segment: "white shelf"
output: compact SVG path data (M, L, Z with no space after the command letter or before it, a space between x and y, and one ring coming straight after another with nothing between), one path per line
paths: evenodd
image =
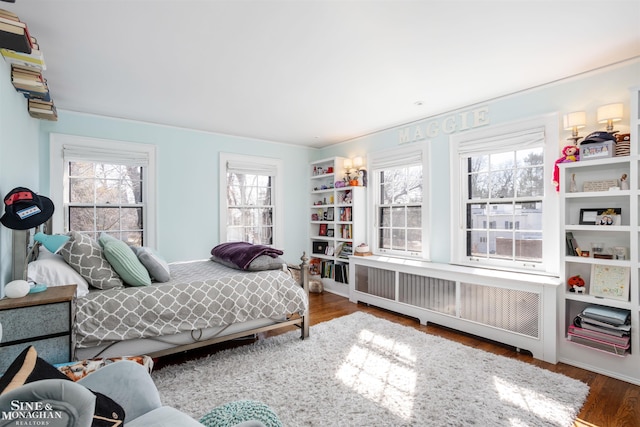
M355 186L336 187L336 182L344 181L345 176L343 168L345 158L336 157L310 163L310 185L311 205L309 211L309 242L311 259L315 258L338 265L343 269L348 263L348 258L339 256L314 253L314 242L324 242L335 250L342 244L349 243L353 247L365 240L366 230L365 200L366 188ZM327 277L322 279L326 290L348 297L348 284L339 282ZM321 226L333 231L333 236L319 235ZM341 220L341 212L349 208L351 220ZM342 237L341 228L349 227L350 237ZM350 192L350 202L346 204L343 196L346 192ZM324 216L332 209L334 218L329 219ZM325 170L332 169L332 173L317 173L318 169ZM320 217L316 220L311 218L315 214ZM345 277L345 282L348 278L348 273Z
M561 278L565 280L573 275L579 274L585 281L587 286L585 294L566 291L559 292L558 358L562 362L640 385L640 328L640 289L638 284L640 276L640 233L640 220L638 216L640 185L639 166L640 162L638 136L640 129L640 87L632 89L630 111L631 155L590 161L582 161L560 165L561 177L560 194L561 246L566 249L565 233L571 231L581 248L593 242L604 242L606 247L621 246L628 248L628 259L622 260L572 256L563 251L561 266ZM621 357L611 353L577 343L568 340L568 328L579 313L590 304L629 310L631 317L630 351ZM630 271L629 297L626 301L590 295L589 290L591 269L593 265L628 267ZM603 226L579 224L580 208L622 208L622 225L612 226ZM585 181L619 179L623 173L628 175L629 190L590 191L569 192L571 179L574 174L578 190L582 188Z
M599 198L622 197L628 197L632 194L630 190L610 190L608 191L593 191L568 193L564 194L567 199L580 198Z

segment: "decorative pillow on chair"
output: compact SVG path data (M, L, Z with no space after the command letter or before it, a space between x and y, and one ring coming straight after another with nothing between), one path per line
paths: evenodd
M90 238L89 236L73 231L70 234L70 240L61 248L59 252L67 263L77 271L91 286L100 289L122 288L123 282L105 257L103 251L98 242Z
M155 281L160 282L166 282L170 280L170 268L168 263L156 252L150 248L146 247L133 247L132 245L131 250L133 251Z
M126 243L109 235L103 233L98 240L103 249L104 255L114 269L125 283L132 286L147 286L151 285L151 279L147 270L135 254Z
M70 379L56 368L38 356L35 347L31 346L24 350L12 363L0 380L0 395L18 388L26 384L40 380L51 379L57 379L71 381ZM124 410L121 406L106 395L92 391L96 398L92 427L105 427L109 426L120 425L124 422L125 416Z

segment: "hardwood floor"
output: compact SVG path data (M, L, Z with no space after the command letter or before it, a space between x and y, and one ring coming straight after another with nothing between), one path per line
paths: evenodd
M518 352L512 347L486 340L436 325L423 326L415 319L363 304L353 304L345 298L327 292L320 294L310 294L310 316L312 325L356 312L361 311L431 334L436 335L489 352L512 358L583 381L590 386L590 393L573 427L640 427L640 387L632 384L561 363L555 365L535 359L529 355ZM168 356L156 362L156 369L189 359L201 357L231 346L242 345L239 343L207 348L180 356ZM266 333L265 336L275 335L284 331Z

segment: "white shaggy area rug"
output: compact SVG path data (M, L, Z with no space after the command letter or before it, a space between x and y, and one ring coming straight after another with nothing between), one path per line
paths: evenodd
M254 344L217 353L205 358L162 369L152 374L164 403L175 407L198 419L213 408L237 400L249 399L264 402L275 411L285 426L480 426L571 426L589 391L585 383L525 363L472 348L364 313L356 313L312 326L310 339L302 341L296 331L259 341Z

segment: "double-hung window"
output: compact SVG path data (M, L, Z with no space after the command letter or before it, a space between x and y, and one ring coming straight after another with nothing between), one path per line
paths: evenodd
M452 235L453 261L462 264L518 270L528 270L552 273L557 272L557 203L551 180L553 154L557 145L557 120L547 117L514 124L475 131L451 137L452 172L452 198L452 211L454 215Z
M57 206L62 208L56 210L58 220L54 220L54 228L58 224L63 224L64 231L77 231L96 239L104 232L135 246L155 246L155 190L155 149L153 145L118 142L64 135L51 135L51 195Z
M427 161L427 150L421 145L418 145L374 153L369 156L370 180L373 190L373 200L371 209L374 214L374 252L380 254L426 259L429 255L428 250L429 246L428 241L429 231L427 217L428 209L427 175L425 165Z
M274 246L282 246L282 235L280 199L282 191L282 184L281 161L277 159L221 153L220 160L220 195L220 230L221 242L242 241L258 244Z

